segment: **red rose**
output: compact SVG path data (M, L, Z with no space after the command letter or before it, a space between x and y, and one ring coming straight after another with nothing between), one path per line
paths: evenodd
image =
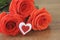
M18 27L20 22L24 21L23 20L20 16L16 14L12 15L10 14L8 14L2 18L0 22L0 26L2 33L7 34L5 35L10 35L14 36L18 34L19 32L19 27Z
M0 20L6 15L8 14L6 12L2 12L1 14L0 12ZM1 33L1 29L0 31Z
M34 3L31 2L31 0L12 0L11 4L10 5L9 11L13 14L17 13L17 14L21 15L25 18L28 17L35 8Z
M29 0L32 1L34 4L34 0Z
M45 9L44 7L43 9L39 10L34 10L31 15L29 19L28 18L28 22L32 24L32 29L35 30L43 30L47 28L51 21L51 16Z
M8 14L6 12L2 12L1 14L0 12L0 20L6 15Z

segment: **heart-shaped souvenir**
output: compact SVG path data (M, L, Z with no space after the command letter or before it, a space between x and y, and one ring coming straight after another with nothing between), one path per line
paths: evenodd
M25 35L30 31L31 31L32 27L33 26L29 23L25 24L26 23L22 22L19 24L19 28L22 34Z

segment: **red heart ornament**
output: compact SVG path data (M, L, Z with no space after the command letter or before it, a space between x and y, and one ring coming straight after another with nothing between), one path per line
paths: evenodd
M19 24L19 28L22 34L25 35L29 32L31 31L32 27L33 26L29 23L25 24L26 23L22 22Z
M28 26L22 26L23 31L25 32L30 28Z

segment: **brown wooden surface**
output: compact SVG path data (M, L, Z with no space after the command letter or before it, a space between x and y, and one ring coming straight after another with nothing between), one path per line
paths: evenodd
M36 4L38 4L40 8L43 8L44 7L51 13L52 17L52 22L47 30L43 31L32 31L25 36L19 35L14 37L8 36L1 34L0 35L0 40L60 40L60 0L35 0Z

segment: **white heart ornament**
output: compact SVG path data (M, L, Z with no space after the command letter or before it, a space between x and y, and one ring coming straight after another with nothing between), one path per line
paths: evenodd
M25 35L29 32L31 31L32 27L33 26L29 23L25 24L26 23L22 22L19 24L19 28L22 34ZM29 28L25 33L22 28L24 26L30 27Z

